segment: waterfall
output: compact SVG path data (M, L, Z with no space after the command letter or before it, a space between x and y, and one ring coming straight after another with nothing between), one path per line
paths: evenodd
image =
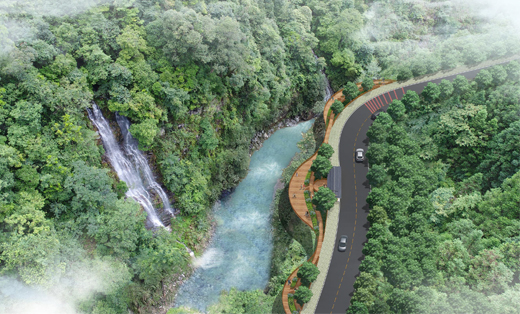
M144 180L147 189L152 189L161 198L164 208L162 209L172 215L174 215L170 205L169 200L166 194L159 184L155 181L151 170L146 159L138 148L138 141L130 134L129 129L130 123L127 118L116 113L116 120L121 130L123 137L123 146L126 153L132 160L135 166Z
M324 70L322 70L322 72L325 78L326 84L326 94L324 98L325 103L326 102L332 97L334 93L330 85L330 82L327 77Z
M166 194L155 180L146 160L142 153L137 148L137 142L128 131L129 123L128 119L116 114L116 118L124 138L123 144L126 155L121 149L115 138L110 126L97 105L94 103L92 109L87 109L89 118L97 128L100 135L108 158L119 178L127 184L128 188L126 196L131 197L137 201L147 213L147 219L152 228L165 226L162 220L169 219L173 214ZM164 211L156 210L153 206L151 190L160 197L164 205Z
M326 102L331 98L334 93L330 85L330 82L327 77L325 73L325 71L324 69L321 71L324 77L326 85L325 89L325 93L324 100ZM313 50L313 54L316 60L318 59L317 55L316 55Z

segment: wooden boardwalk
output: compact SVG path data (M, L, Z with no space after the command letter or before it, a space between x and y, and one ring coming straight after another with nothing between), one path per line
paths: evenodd
M311 166L313 161L316 157L318 153L316 153L308 159L303 163L300 166L293 175L289 184L289 196L291 205L294 211L299 218L306 224L311 228L313 228L311 217L306 215L307 211L308 211L305 199L304 191L307 190L312 191L312 185L305 186L304 182L307 174Z
M299 218L313 230L312 220L310 216L305 214L309 211L305 200L304 190L308 190L311 194L311 199L320 186L326 185L326 179L314 181L314 174L311 175L308 186L304 184L306 176L309 171L313 161L317 157L317 152L299 166L293 175L289 183L289 196L291 205L294 211ZM324 236L324 226L322 217L320 212L316 210L316 214L319 227L319 233L314 253L308 260L317 266ZM282 293L282 301L284 308L286 314L291 314L288 302L288 293L294 293L301 283L298 281L295 287L291 288L287 281L297 279L298 266L291 274L285 283ZM327 120L327 115L330 107L335 100L344 101L344 97L341 89L333 95L326 103L323 114L325 123ZM328 122L323 143L328 143L330 133L336 117L331 112ZM393 82L392 80L388 80L383 83L382 81L374 81L374 86L372 90ZM301 312L301 307L295 302L296 308ZM357 97L350 102L345 107L354 101Z
M298 266L291 274L285 283L282 293L282 301L284 309L287 314L291 314L288 298L288 293L294 294L296 289L301 285L301 281L297 278L297 274L299 267ZM318 211L316 211L317 216L319 225L319 235L317 241L317 245L316 249L314 253L308 261L313 263L313 264L317 265L319 258L319 252L320 252L324 237L324 228L321 213ZM299 280L293 289L288 282L289 278L291 281L295 280ZM301 311L302 308L294 301L295 306L297 310Z

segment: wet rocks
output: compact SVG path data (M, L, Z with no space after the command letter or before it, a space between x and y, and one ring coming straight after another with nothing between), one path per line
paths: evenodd
M291 127L296 125L303 120L298 115L297 117L280 121L271 126L271 127L268 131L262 130L256 133L254 137L252 138L251 143L249 147L250 152L250 156L252 155L253 151L257 150L262 147L263 142L267 139L276 131L282 128L287 127Z

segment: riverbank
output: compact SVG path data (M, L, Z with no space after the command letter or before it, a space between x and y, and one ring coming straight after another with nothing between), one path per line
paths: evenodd
M303 139L298 144L300 150L292 159L288 167L284 169L281 179L279 189L275 191L275 198L272 207L272 217L271 221L273 236L273 248L271 260L270 280L264 292L269 295L275 297L273 304L271 313L284 313L282 301L282 293L283 287L288 276L300 265L311 256L314 251L316 238L315 233L296 216L291 206L288 193L288 184L292 175L299 165L313 154L317 150L316 143L321 143L324 133L324 124L322 120L316 119L312 128L304 134Z
M202 227L201 226L200 217L197 219L193 217L183 216L178 216L172 220L171 228L172 236L187 244L192 248L200 255L211 245L216 226L214 215L219 210L215 210L207 211L207 216L203 218ZM189 268L167 279L161 281L160 294L154 296L155 304L170 304L174 301L173 298L181 285L188 280L196 269L191 264ZM261 142L268 139L277 131L286 127L295 126L301 121L298 117L294 119L288 119L279 122L267 132L262 132L266 135ZM141 309L150 313L165 313L167 307L158 305L154 309L147 307ZM154 155L148 152L147 157L148 163L154 171L156 176L160 177L157 168L153 167L154 163ZM285 138L283 137L279 141L282 145L267 155L276 159L277 153L283 148L285 148ZM117 140L121 141L121 136L118 127L112 120L111 126ZM293 133L292 137L296 136L300 137L300 132ZM294 149L296 149L296 142L293 141ZM196 229L191 227L195 225L199 226ZM280 173L281 169L272 173ZM269 218L267 217L267 224L269 225ZM272 201L272 192L269 199ZM285 159L287 163L289 163L289 159ZM269 226L263 229L269 230ZM295 150L289 157L294 155ZM197 265L204 265L204 262ZM107 116L112 118L111 114Z
M261 148L265 140L269 139L269 137L277 131L286 127L291 127L295 126L299 123L308 121L315 118L318 114L309 113L305 119L300 115L293 118L287 118L283 117L276 122L269 126L266 131L265 129L257 132L253 137L250 144L249 149L249 156L251 157L253 153Z
M308 121L289 128L284 128L275 132L251 158L247 176L240 183L231 194L223 198L214 205L212 212L217 223L217 227L210 246L196 261L197 268L191 277L180 289L175 304L188 306L202 310L218 302L222 290L228 291L233 287L241 291L263 290L269 281L272 249L272 223L271 225L273 189L284 169L299 150L297 144L302 138L302 133L307 131L312 125L312 121Z
M299 150L291 159L288 166L282 172L281 178L275 183L274 194L274 200L270 207L271 218L270 223L273 246L270 256L269 281L263 289L240 291L234 289L219 296L219 302L209 307L206 313L219 313L223 311L233 313L235 307L237 313L250 306L256 310L260 309L266 313L284 313L280 295L287 276L313 253L315 243L314 234L293 212L288 198L287 185L295 169L317 149L316 142L321 143L324 136L324 123L318 119L309 130L305 132L303 138L297 145ZM197 313L197 311L177 308L171 310L167 313Z

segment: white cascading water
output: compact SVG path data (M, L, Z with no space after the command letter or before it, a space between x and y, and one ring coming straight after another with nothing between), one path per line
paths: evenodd
M126 153L131 159L133 161L134 165L144 180L145 185L147 189L152 189L161 198L163 205L163 210L172 215L174 214L169 203L168 197L162 188L156 181L146 159L138 148L138 142L129 132L130 123L127 118L116 113L116 120L119 126L123 136L123 146Z
M134 163L129 160L120 148L108 123L97 105L94 103L92 109L87 109L89 118L97 128L100 135L108 158L113 168L116 172L120 180L124 181L128 187L126 195L136 200L143 208L146 212L148 221L152 227L160 227L164 226L153 205L151 195L146 188L151 188L160 196L164 203L164 207L171 213L171 209L165 193L155 181L152 176L151 171L142 154L137 148L137 141L128 134L125 135L125 150L133 152L132 158ZM136 166L136 160L141 158L143 159L146 166L142 165ZM157 192L156 189L160 190L164 196ZM135 140L135 151L132 147ZM146 184L143 181L142 176L144 176ZM126 118L120 120L125 120L130 125ZM126 127L126 133L128 133L128 127ZM127 140L127 135L131 138Z
M326 84L324 100L326 102L331 98L334 93L330 85L330 82L327 77L325 73L325 71L324 69L321 71L325 79ZM313 54L316 60L318 59L317 55L316 55L313 50Z
M330 85L330 82L327 77L324 70L322 70L322 72L325 78L326 82L326 94L324 98L325 103L326 102L332 97L334 93Z

